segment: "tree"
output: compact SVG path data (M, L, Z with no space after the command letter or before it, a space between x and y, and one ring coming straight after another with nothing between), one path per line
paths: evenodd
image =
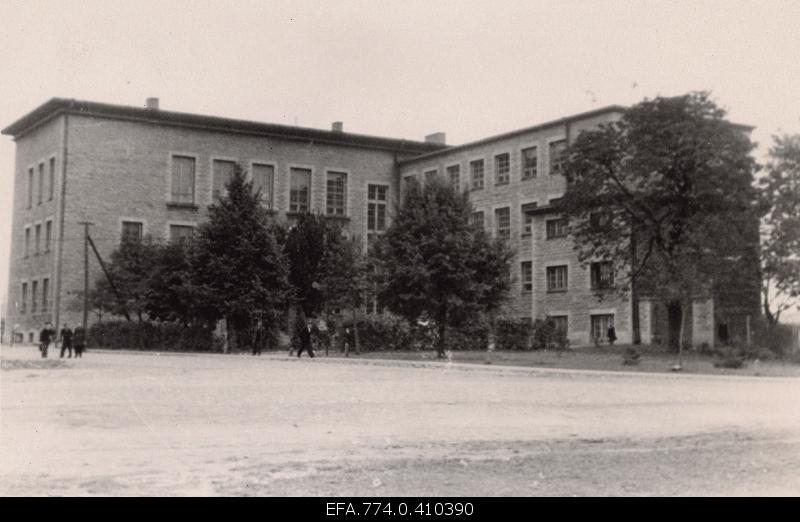
M295 222L289 228L286 234L285 243L283 248L289 264L289 280L294 290L294 294L298 303L305 315L309 317L321 311L324 305L324 296L320 286L323 276L324 260L332 242L336 241L341 232L338 226L322 216L315 214L307 213L298 215Z
M767 321L773 325L778 323L781 313L795 305L800 294L800 135L774 136L774 143L770 151L770 160L767 167L767 174L760 182L762 204L764 211L765 236L762 244L763 290L763 308Z
M189 241L179 241L160 245L154 253L153 269L150 275L146 295L146 309L149 317L155 320L177 322L185 326L195 323L199 317L214 315L210 310L203 310L204 302L197 293L192 281L192 268L193 244Z
M638 313L638 292L680 304L684 318L692 299L717 289L750 291L752 278L758 279L758 265L751 266L758 245L756 196L753 184L754 161L750 155L753 145L744 129L727 121L723 110L715 105L705 93L691 93L683 96L645 100L626 111L620 120L582 132L568 148L565 169L567 188L559 206L570 222L570 232L582 264L598 260L611 261L620 293L634 292L634 314ZM680 331L684 330L685 319L681 319Z
M233 334L234 342L261 323L267 328L276 328L282 310L291 294L291 288L288 281L288 265L272 234L268 216L260 201L260 195L253 192L252 184L246 181L243 170L237 165L232 179L227 187L227 194L209 208L209 220L199 227L192 264L192 282L194 294L206 304L201 313L208 322L224 318L229 332Z
M509 271L513 253L504 239L491 239L485 232L470 223L472 209L467 193L460 193L448 183L438 180L426 184L424 188L415 183L410 185L394 220L388 230L376 243L372 255L381 283L379 298L392 311L415 323L423 315L434 320L438 329L437 351L439 357L444 357L447 327L456 327L484 312L493 312L503 303L510 287Z

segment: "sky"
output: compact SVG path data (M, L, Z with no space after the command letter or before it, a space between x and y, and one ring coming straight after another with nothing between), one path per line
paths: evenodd
M161 109L329 129L332 121L344 121L344 131L420 140L427 134L443 131L449 144L458 144L612 104L630 105L647 98L710 90L716 103L728 110L730 120L755 126L756 158L764 163L773 134L800 132L800 1L699 1L508 0L234 1L70 1L0 0L0 127L4 127L54 96L143 107L146 97L159 97ZM0 304L7 296L15 144L9 136L0 136ZM800 322L800 312L786 317Z

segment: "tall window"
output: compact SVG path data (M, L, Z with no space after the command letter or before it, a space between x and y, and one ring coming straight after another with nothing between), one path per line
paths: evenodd
M122 221L122 230L121 237L122 241L140 241L143 236L143 223L135 221Z
M546 271L547 279L547 288L548 292L559 292L567 290L568 280L568 269L567 265L555 266L547 267Z
M31 312L34 313L37 311L37 302L38 284L38 280L33 280L31 288Z
M38 168L38 204L41 204L43 202L44 182L45 178L44 163L39 163Z
M49 252L51 248L52 242L52 220L47 220L45 224L45 252Z
M614 326L614 314L598 314L590 316L591 330L592 339L598 341L607 338L609 328Z
M614 284L613 264L609 261L591 263L590 269L591 281L591 288L594 290L603 290L612 288Z
M171 164L172 165L171 180L171 201L175 203L194 204L195 200L195 159L191 157L181 156L173 156Z
M28 187L27 208L32 208L33 195L34 185L34 169L29 167L28 174Z
M522 180L532 179L537 177L538 163L537 147L536 146L522 149L521 153L522 167Z
M567 236L568 225L568 221L564 218L560 218L556 219L546 220L546 235L547 239L551 239L563 237Z
M41 228L42 228L41 224L36 224L35 227L35 253L37 256L40 252L41 242Z
M471 213L471 223L475 228L484 229L484 211L476 211Z
M550 175L562 174L563 166L563 158L566 147L566 139L549 143L549 163L550 167L549 169Z
M253 182L253 191L260 191L262 203L269 209L273 209L274 168L272 165L260 164L253 164L252 168Z
M47 311L49 303L49 278L43 278L42 283L42 312Z
M50 158L49 163L49 185L48 183L49 191L49 195L48 200L53 200L54 196L55 178L55 158Z
M552 323L557 331L562 332L565 336L568 332L568 316L564 315L555 315L551 316L548 316L548 320Z
M471 185L473 190L482 189L484 188L484 160L481 160L470 161L471 181Z
M170 241L175 242L192 241L194 234L194 227L187 225L169 225L170 237Z
M438 171L435 169L427 171L424 174L425 183L428 184L434 181L438 175Z
M328 171L327 177L326 214L334 216L346 216L347 173L338 172Z
M227 188L233 178L236 163L232 161L220 160L213 160L212 165L213 176L212 185L212 201L216 201L227 196L228 191Z
M495 210L495 218L496 232L498 237L509 238L510 236L510 207L503 207Z
M30 250L31 234L30 227L26 227L25 230L25 238L23 252L24 257L28 257L30 254Z
M521 264L521 273L522 293L528 293L532 292L533 283L532 280L532 261L522 261Z
M446 170L448 179L451 184L458 189L460 188L460 165L447 166Z
M20 313L25 313L27 310L27 303L28 285L25 281L21 285L21 301L19 309Z
M498 185L508 184L510 179L510 155L507 153L503 153L495 156L495 183Z
M300 168L290 168L290 197L289 212L304 213L309 212L310 204L311 176L311 170Z
M377 235L385 232L387 225L387 197L388 187L383 185L373 185L371 183L368 187L367 227L367 234L368 244L371 244Z

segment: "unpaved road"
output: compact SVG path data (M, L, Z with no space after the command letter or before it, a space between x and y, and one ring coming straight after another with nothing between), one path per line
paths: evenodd
M91 352L82 360L40 360L34 348L0 349L0 495L523 495L800 495L800 378L754 378L557 371L457 364L295 359L280 356L169 355Z

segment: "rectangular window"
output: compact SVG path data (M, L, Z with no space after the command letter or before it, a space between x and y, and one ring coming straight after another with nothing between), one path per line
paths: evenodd
M45 224L45 252L49 252L51 248L52 242L52 220L48 220Z
M28 187L27 208L32 208L33 195L34 185L34 169L29 167L28 174Z
M260 164L253 164L253 191L260 191L261 199L262 203L269 209L273 209L274 168L272 165Z
M537 177L538 162L537 147L530 147L528 148L522 149L521 153L522 167L522 180L532 179Z
M227 196L228 191L227 188L233 178L236 165L236 163L232 161L222 160L212 160L212 201L216 201Z
M42 312L47 311L49 303L49 278L43 278L42 283Z
M596 315L591 315L590 319L592 340L598 342L604 339L607 340L608 333L608 329L614 326L614 314L598 314Z
M495 176L497 185L501 185L508 184L510 179L510 154L506 153L495 155Z
M524 237L529 237L532 235L534 215L527 211L536 206L536 203L530 203L522 206L521 214L523 226L521 236Z
M613 264L609 261L591 263L590 269L591 279L591 288L594 290L603 290L612 288L614 285L614 277Z
M195 160L193 157L179 156L173 156L171 163L171 201L175 203L191 204L195 204Z
M451 184L458 189L460 189L460 165L447 166L446 170L448 179Z
M326 214L334 216L346 216L347 173L328 171L327 177Z
M189 225L169 225L170 241L173 242L192 241L194 234L194 227Z
M568 269L567 265L555 266L547 267L546 271L547 281L547 292L562 292L567 290L568 280Z
M532 282L532 261L525 261L521 263L521 273L522 293L528 293L532 292L533 283Z
M563 333L566 336L568 332L568 316L564 315L555 315L553 316L548 316L548 320L552 323L556 330Z
M564 154L566 147L566 139L549 143L549 157L550 167L549 169L550 175L562 174Z
M289 212L302 213L309 213L311 197L310 191L311 189L311 170L300 168L290 168L290 199Z
M35 227L35 244L34 242L35 248L35 255L38 255L40 253L41 241L41 224L36 224Z
M425 172L424 175L425 183L427 184L433 182L436 178L438 174L438 172L435 168L434 170L430 170Z
M470 161L471 185L473 190L484 189L484 160L481 160Z
M40 163L38 166L38 204L41 204L43 201L44 185L45 175L44 167L44 163Z
M474 227L482 229L484 228L484 212L480 211L476 211L471 214L471 223Z
M31 287L31 312L33 313L37 312L37 305L38 281L34 280Z
M408 175L403 177L403 187L404 189L408 189L411 185L411 184L416 182L417 181L415 176L413 175Z
M53 200L54 196L55 178L55 158L51 158L49 161L49 185L48 183L49 191L49 195L48 200Z
M546 220L546 235L547 239L551 239L565 237L568 229L567 222L566 218L560 218L556 219Z
M21 301L19 309L20 313L25 313L27 310L27 302L28 284L24 282L21 285Z
M30 251L31 233L30 227L26 227L25 230L25 238L23 251L24 257L28 257L30 255Z
M510 207L503 207L495 210L495 218L496 232L498 237L509 238L510 236Z
M121 237L122 241L141 241L143 234L143 223L134 221L123 221L122 226Z
M388 187L383 185L374 185L370 184L368 187L367 227L368 237L368 243L372 242L377 234L381 234L385 232L387 225L387 197Z

